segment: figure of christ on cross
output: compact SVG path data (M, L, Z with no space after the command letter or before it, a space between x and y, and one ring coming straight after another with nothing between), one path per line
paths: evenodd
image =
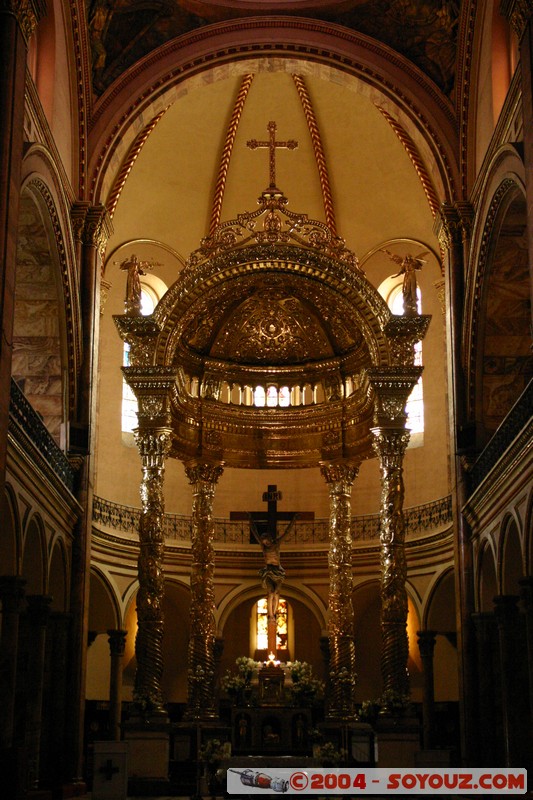
M276 122L270 121L267 127L269 134L269 141L259 141L255 139L247 141L247 145L250 149L265 148L269 148L269 163L270 189L276 189L275 152L277 148L283 148L291 150L298 148L298 142L292 139L285 141L276 141L276 131L277 127Z
M280 544L292 529L297 519L302 520L314 520L314 512L278 512L277 507L277 502L282 499L282 493L278 490L276 485L269 485L267 491L263 493L263 501L267 503L267 512L230 512L230 519L237 520L247 519L250 523L250 529L253 537L262 547L265 564L259 572L263 586L267 593L268 633L268 652L276 654L277 649L276 644L277 635L276 618L280 596L280 590L285 578L285 572L280 562ZM288 521L288 526L282 534L278 536L277 529L278 521Z

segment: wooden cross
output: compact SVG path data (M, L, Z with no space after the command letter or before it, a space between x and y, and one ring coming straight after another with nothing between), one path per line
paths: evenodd
M119 772L119 767L113 765L112 760L108 758L106 764L99 768L99 772L105 775L106 780L112 780L114 774Z
M292 521L296 513L298 513L298 520L314 520L314 512L281 512L277 508L277 503L282 500L282 492L278 490L277 485L268 485L267 490L262 496L263 502L267 502L267 510L252 512L230 512L230 520L252 520L255 524L259 534L269 533L274 541L277 537L277 525L278 521ZM255 540L252 533L250 533L250 542L254 544Z
M269 148L270 188L275 190L276 186L275 163L275 152L276 148L285 148L291 150L298 148L298 141L292 139L285 141L276 141L275 137L277 127L276 122L270 121L267 127L269 134L269 141L259 141L255 139L247 141L247 146L253 150L259 148Z

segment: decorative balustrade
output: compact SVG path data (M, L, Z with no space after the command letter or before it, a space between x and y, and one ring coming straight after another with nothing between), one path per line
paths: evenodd
M451 495L430 503L409 508L404 511L407 535L414 536L420 533L437 529L451 523L452 518ZM95 496L93 506L93 523L137 536L140 516L140 509L114 503ZM319 519L312 521L297 521L284 539L284 544L302 545L313 544L327 544L329 537L329 519ZM255 540L251 538L249 524L245 521L233 521L226 519L214 518L215 529L214 538L215 543L243 545L255 544ZM167 541L189 542L191 533L191 518L187 516L167 513L164 517L164 534ZM352 517L353 541L377 540L379 536L379 514Z
M51 470L72 493L74 485L74 472L67 458L48 431L39 415L33 408L15 381L11 379L10 402L10 432L15 439L19 441L23 448L27 447L27 441L24 441L24 437L31 442L44 461L42 466Z

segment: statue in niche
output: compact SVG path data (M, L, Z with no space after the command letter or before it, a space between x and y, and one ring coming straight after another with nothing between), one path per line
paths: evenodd
M140 277L146 275L146 269L152 269L156 266L161 266L160 262L148 261L140 261L136 255L132 255L121 262L113 262L119 265L121 270L127 271L127 277L125 307L126 314L140 316L141 314L141 284Z
M426 262L423 257L430 251L424 251L417 256L413 256L409 254L402 256L393 253L385 248L381 248L381 251L388 255L392 260L400 266L399 272L390 277L395 278L403 275L403 282L402 291L403 297L404 315L413 316L417 314L417 284L416 271L421 269Z

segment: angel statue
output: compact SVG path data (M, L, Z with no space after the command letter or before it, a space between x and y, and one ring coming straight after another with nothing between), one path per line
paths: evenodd
M132 255L121 262L113 262L120 265L120 269L127 271L126 297L125 300L125 313L130 315L137 316L141 316L141 284L140 277L147 274L145 270L154 268L154 266L161 266L160 262L148 261L139 261L136 255Z
M413 256L409 254L402 256L395 254L382 247L380 251L385 253L396 263L400 266L400 271L391 277L395 278L403 275L403 282L402 291L403 297L404 315L411 316L417 315L417 287L416 270L420 270L427 260L423 258L429 251L424 251L417 256Z

